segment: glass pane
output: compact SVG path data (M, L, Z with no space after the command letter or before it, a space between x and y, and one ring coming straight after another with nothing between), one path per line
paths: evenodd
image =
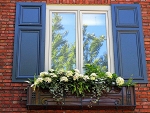
M60 69L69 70L76 67L76 56L75 49L76 49L75 45L76 29L75 13L52 13L52 61L51 68L56 69Z
M107 42L106 35L106 15L104 14L89 14L85 13L87 14L82 14L83 23L82 27L83 31L83 56L84 64L90 63L91 64L95 64L101 66L101 67L103 71L107 71L108 69L107 51L107 47L106 40Z

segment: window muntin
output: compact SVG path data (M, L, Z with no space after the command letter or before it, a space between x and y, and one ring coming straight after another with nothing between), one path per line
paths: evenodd
M97 18L97 20L99 16L102 16L103 18L104 23L105 23L103 27L104 32L104 33L95 34L99 37L103 35L107 40L103 41L103 52L99 52L103 54L107 52L107 62L108 62L106 66L110 72L114 72L113 53L112 37L111 26L111 21L110 6L94 6L96 7L88 6L60 6L62 7L54 6L47 6L46 29L46 40L45 59L45 70L49 70L47 69L52 68L51 66L52 62L51 60L52 58L51 53L52 49L51 44L52 46L52 35L51 37L52 31L52 20L51 18L53 13L68 14L74 14L75 16L75 20L70 19L73 23L77 24L72 28L75 28L73 37L71 38L74 40L76 44L75 45L76 50L74 51L75 55L75 59L74 68L78 68L81 72L83 72L82 68L84 65L84 60L85 56L82 54L84 54L83 45L83 34L82 29L83 31L83 25L85 24L85 20L86 16L93 16L93 18ZM102 27L102 26L95 25L94 29L99 29L96 27ZM71 29L68 30L71 32ZM76 39L73 38L75 36ZM68 36L68 40L70 39ZM91 33L93 32L92 30ZM68 62L67 59L66 61ZM89 10L90 8L90 12ZM100 56L102 56L101 54ZM95 16L96 15L98 16Z

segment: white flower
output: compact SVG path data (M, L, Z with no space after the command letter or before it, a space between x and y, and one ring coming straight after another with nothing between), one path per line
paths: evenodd
M112 85L115 85L115 82L112 82Z
M48 72L41 72L40 75L40 77L45 77L43 76L48 75Z
M36 85L35 86L42 82L43 82L43 78L39 78L35 80L34 85L32 85L32 86Z
M64 69L60 69L58 72L59 74L63 74L65 72Z
M124 79L122 77L118 77L116 80L117 85L120 86L124 84Z
M93 73L89 76L93 77L97 77L98 76L94 73Z
M66 74L67 77L73 76L73 72L71 71L67 71Z
M64 76L60 78L60 82L65 81L63 82L68 82L68 78Z
M30 84L32 82L28 81L23 81L29 83Z
M54 73L50 73L50 76L53 78L58 76Z
M90 80L95 80L97 78L93 76L92 77L91 75Z
M35 85L36 84L32 84L31 87L34 87Z
M79 77L79 73L75 73L75 74L73 77L74 82L76 79L77 81Z
M36 88L36 86L37 85L33 84L31 86L33 89L34 92Z
M54 73L52 77L53 77L53 78L58 76L55 74Z
M45 80L44 81L49 83L53 80L51 78L47 77L43 79Z
M39 83L43 82L43 78L38 78L36 81Z
M108 78L112 78L112 73L108 72L104 73L106 74Z
M81 72L77 69L74 69L75 73L79 73Z
M96 80L97 75L95 74L97 73L92 73L90 76L90 80Z
M90 78L88 77L90 76L86 75L82 77L84 78L83 79L86 81Z
M49 69L50 72L54 72L54 69Z
M79 78L83 78L84 75L83 74L79 74Z

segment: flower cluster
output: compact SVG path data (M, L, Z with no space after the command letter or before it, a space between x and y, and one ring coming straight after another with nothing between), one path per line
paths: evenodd
M81 74L79 70L77 69L72 70L68 71L61 70L57 71L53 69L51 69L47 72L41 72L39 76L35 77L33 81L31 80L26 82L30 83L34 91L39 88L48 89L49 89L50 93L54 95L53 99L54 98L59 98L61 99L64 95L64 93L71 92L72 94L76 94L77 96L82 95L83 97L86 93L87 92L91 92L93 95L93 97L100 96L105 92L109 92L110 91L112 86L122 87L125 83L123 78L121 77L120 77L114 73L107 72L103 72L96 66L88 64L89 65L85 65L84 70L85 68L85 74Z

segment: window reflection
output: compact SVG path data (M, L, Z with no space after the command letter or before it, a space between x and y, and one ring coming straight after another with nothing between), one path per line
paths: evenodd
M62 69L69 70L75 68L76 66L75 49L76 51L75 41L75 37L76 33L75 29L76 23L75 18L75 14L73 13L52 13L52 53L51 51L52 57L52 64L51 68L56 69Z
M89 64L93 63L97 65L101 66L102 70L104 71L108 71L108 62L107 53L107 49L106 40L107 42L106 35L106 15L104 14L89 14L85 13L87 14L82 14L82 20L83 26L82 24L83 36L83 56L84 64L91 63Z

